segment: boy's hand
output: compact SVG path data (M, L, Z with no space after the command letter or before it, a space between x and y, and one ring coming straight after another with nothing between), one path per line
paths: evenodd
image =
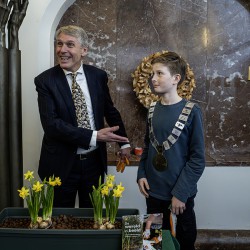
M171 209L172 213L176 214L177 215L182 214L186 208L185 205L185 203L184 203L175 197L173 197L172 200L171 205Z
M138 180L138 184L140 192L147 198L149 197L149 195L147 191L150 189L149 185L146 178L142 178Z

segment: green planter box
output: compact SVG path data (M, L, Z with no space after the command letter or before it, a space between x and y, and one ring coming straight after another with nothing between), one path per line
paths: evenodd
M70 230L62 229L58 230L54 229L24 229L0 228L0 250L51 250L100 250L98 249L107 250L122 250L122 229L106 230L76 230L72 229ZM93 209L69 208L55 208L53 211L53 216L64 214L65 215L71 215L75 217L84 218L90 217L93 218ZM5 208L0 214L0 222L9 217L29 217L28 208ZM139 214L139 209L119 209L117 216L118 219L125 215L134 215Z

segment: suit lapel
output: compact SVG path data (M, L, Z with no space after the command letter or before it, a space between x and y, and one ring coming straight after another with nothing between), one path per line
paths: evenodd
M68 111L75 125L77 125L77 121L76 116L75 109L73 101L72 96L69 85L63 70L62 70L60 66L56 67L55 77L56 85L64 100L68 109Z

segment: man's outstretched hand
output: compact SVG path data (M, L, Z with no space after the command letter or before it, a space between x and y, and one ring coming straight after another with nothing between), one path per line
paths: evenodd
M117 131L119 128L119 126L113 126L115 127L111 127L100 129L102 130L97 131L97 141L110 142L114 142L129 143L129 142L128 138L114 134L113 132Z

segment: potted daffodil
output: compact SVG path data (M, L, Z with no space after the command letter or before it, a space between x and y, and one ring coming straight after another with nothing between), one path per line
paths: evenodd
M118 209L119 205L120 198L122 197L122 194L125 189L122 185L122 183L121 182L118 186L115 182L115 176L113 175L107 175L106 180L106 181L103 186L101 191L104 198L104 202L106 209L106 219L107 223L106 227L110 229L113 228L114 228L114 224L115 222Z
M95 224L95 228L106 229L113 229L115 226L115 222L118 209L119 205L120 198L122 197L122 194L125 189L122 185L122 183L121 182L118 186L115 182L115 176L113 175L108 175L107 174L105 183L101 183L101 176L99 179L99 184L97 188L93 186L93 190L90 196L94 211L94 217L96 222ZM106 217L104 221L102 211L103 213L103 204L105 205Z
M61 180L57 177L49 177L48 181L45 179L42 183L34 178L34 171L27 171L24 175L24 180L29 181L29 186L24 186L18 191L20 197L26 200L31 220L30 227L31 229L42 228L47 228L51 223L52 210L53 206L54 190L55 185L61 185ZM42 217L37 216L42 205Z
M28 171L24 176L25 182L23 187L18 190L19 196L27 201L27 207L22 207L4 208L0 213L0 234L1 250L18 249L33 250L34 248L39 249L54 250L55 247L61 250L69 250L73 245L74 250L90 249L95 250L102 248L113 250L122 249L122 220L123 216L139 214L139 210L134 208L119 208L119 201L122 196L124 189L121 182L118 186L115 182L115 177L111 175L107 175L104 183L100 176L99 182L90 194L94 208L53 208L54 187L62 184L59 178L52 176L42 182L35 179L32 171ZM98 227L94 228L94 218L98 223ZM45 222L52 220L52 224L47 225ZM33 230L26 230L29 226Z
M42 189L44 184L34 179L33 172L34 171L28 171L28 172L24 174L24 179L31 183L30 184L29 187L23 186L19 191L18 189L19 195L19 196L25 200L26 200L31 220L30 227L31 228L38 228L39 224L38 223L38 215L40 208L42 200L41 198L42 196Z
M42 219L43 221L41 225L39 226L43 227L46 227L50 225L52 221L51 220L53 207L54 193L54 188L55 186L59 186L61 185L61 181L59 177L55 177L53 176L48 178L50 179L48 181L45 179L44 178L43 184L44 184L42 192L42 215Z

